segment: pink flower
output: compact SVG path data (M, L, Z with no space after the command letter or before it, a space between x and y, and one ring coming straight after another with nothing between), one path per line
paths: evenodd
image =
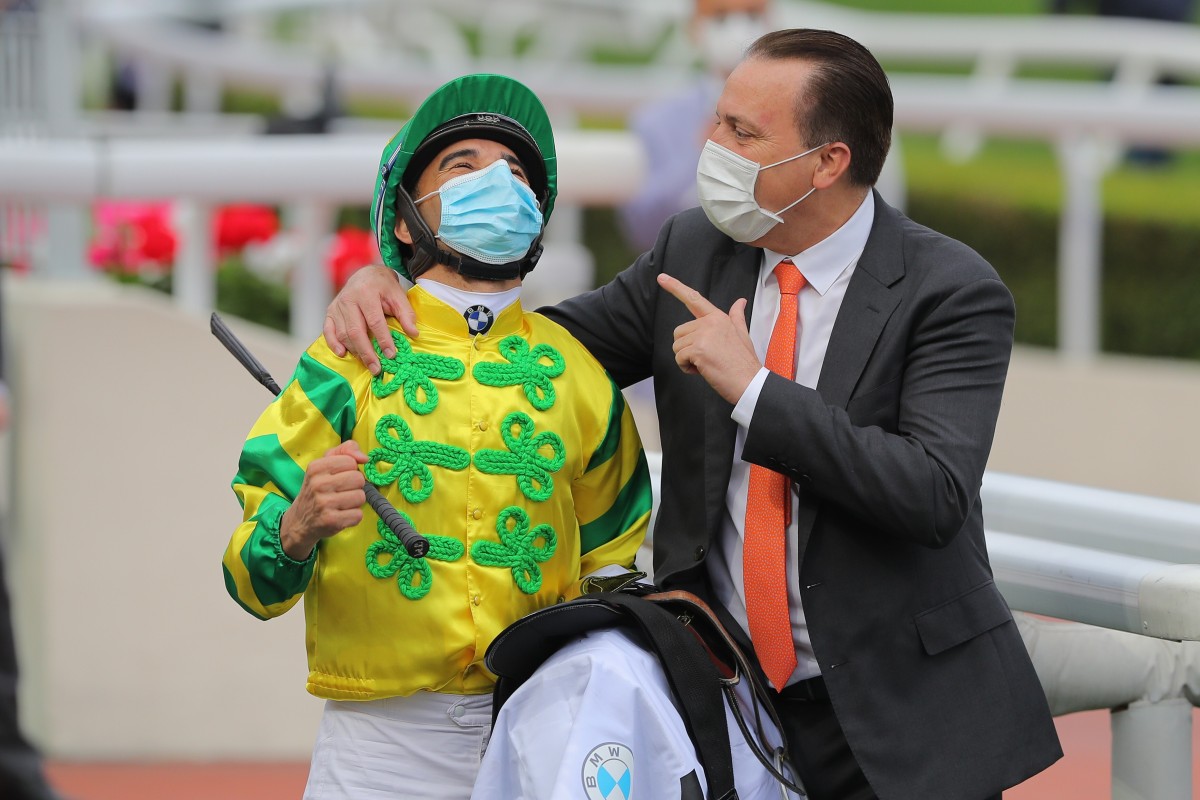
M171 224L169 202L157 202L105 201L97 204L93 213L95 233L89 249L89 259L97 268L131 273L153 269L165 271L173 263L177 248L177 238Z

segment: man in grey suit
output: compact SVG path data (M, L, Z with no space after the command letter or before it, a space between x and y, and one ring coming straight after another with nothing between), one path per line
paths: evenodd
M893 99L881 66L859 43L828 31L786 30L760 37L726 83L697 174L701 206L666 222L654 247L608 285L544 311L581 340L623 387L653 375L663 449L662 498L655 529L655 578L662 587L688 589L707 599L760 659L775 688L792 756L814 800L985 800L1033 775L1062 756L1045 698L1008 608L991 579L979 495L1011 352L1014 311L1011 295L990 266L968 247L906 219L872 191L890 144ZM373 362L367 332L378 331L385 311L412 325L394 278L374 268L360 274L331 306L325 334ZM748 604L779 588L785 644L783 659ZM774 560L750 553L749 523L774 504L780 506ZM767 369L778 338L791 340L784 369ZM775 479L782 492L755 495L764 475Z

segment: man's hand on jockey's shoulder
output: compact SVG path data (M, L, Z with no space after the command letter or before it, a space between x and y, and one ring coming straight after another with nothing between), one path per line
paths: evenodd
M418 336L415 314L396 273L386 266L366 266L353 273L345 285L328 307L323 330L326 341L335 354L341 356L349 352L355 356L375 375L379 375L380 365L371 340L378 341L385 357L395 356L395 348L388 326L387 317L396 317L404 331L411 339Z
M280 521L280 541L284 554L296 561L305 561L321 539L330 537L361 522L363 515L362 507L366 500L364 488L365 478L358 465L369 461L356 442L352 440L340 444L309 464L300 491Z

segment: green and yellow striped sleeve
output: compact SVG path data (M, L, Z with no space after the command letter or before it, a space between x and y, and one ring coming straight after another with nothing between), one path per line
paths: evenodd
M590 459L584 474L575 482L574 493L576 512L580 524L581 554L580 575L587 575L606 565L633 566L636 554L646 535L652 507L652 488L645 455L632 415L618 387L610 381L612 398L607 429Z
M319 547L305 562L294 561L282 551L279 536L281 518L300 491L308 464L353 435L357 402L353 381L343 373L356 367L333 356L321 339L306 351L287 386L257 420L244 445L232 487L243 509L243 521L233 534L223 558L224 579L230 595L247 611L262 620L278 616L294 606L310 582Z

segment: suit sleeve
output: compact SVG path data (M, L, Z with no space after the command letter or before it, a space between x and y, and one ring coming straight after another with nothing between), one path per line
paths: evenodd
M246 611L263 620L279 616L296 604L310 582L320 546L304 561L294 561L283 552L280 540L280 522L300 490L308 464L352 435L357 400L350 381L340 370L354 371L356 367L334 357L323 340L316 341L303 356L287 386L256 422L244 445L232 487L243 509L243 521L233 533L222 562L227 591Z
M974 509L993 437L1011 351L1015 312L1011 295L994 274L952 288L907 329L889 334L905 340L895 380L853 398L849 408L868 414L874 406L895 416L880 424L856 425L847 410L825 403L817 392L771 374L766 380L748 430L743 459L788 474L804 492L834 503L887 535L933 547L944 547L961 530Z
M580 531L580 575L586 576L607 565L632 568L647 531L652 507L652 490L646 457L631 412L618 388L610 381L612 396L608 424L583 473L574 481L573 494Z
M565 328L578 339L623 389L651 375L655 315L658 296L662 291L657 284L657 276L661 271L665 251L674 230L674 217L663 226L654 248L638 257L635 262L604 286L539 311Z

